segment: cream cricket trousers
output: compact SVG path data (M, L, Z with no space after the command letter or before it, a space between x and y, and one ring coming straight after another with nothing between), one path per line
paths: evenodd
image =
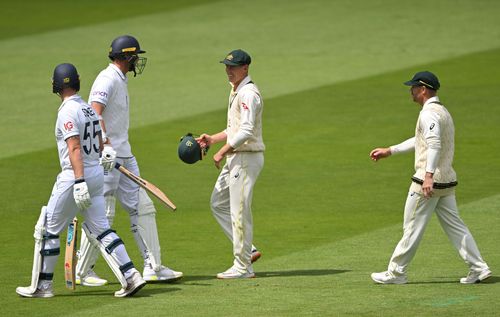
M211 198L211 208L214 216L222 228L227 237L233 242L234 267L239 271L246 272L251 268L251 257L253 234L253 223L251 207L254 185L264 165L264 157L263 152L238 152L228 156L225 164L216 182Z
M443 196L434 196L428 199L424 198L424 196L410 190L406 202L404 214L403 232L403 237L399 242L391 258L387 270L396 275L406 274L407 268L415 254L429 220L435 210L442 228L455 248L471 270L480 272L488 267L481 256L475 241L469 230L459 215L454 192L449 195Z

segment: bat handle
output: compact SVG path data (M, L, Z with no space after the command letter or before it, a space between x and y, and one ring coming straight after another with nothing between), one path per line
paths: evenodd
M117 169L119 169L121 166L122 165L116 162L114 167Z

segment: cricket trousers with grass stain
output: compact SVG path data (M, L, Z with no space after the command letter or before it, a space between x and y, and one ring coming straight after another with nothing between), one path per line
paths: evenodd
M264 164L264 156L263 152L237 152L227 156L226 164L224 165L215 185L211 198L211 208L214 216L222 228L223 231L233 244L233 249L234 261L233 266L240 271L247 271L251 265L251 258L253 234L253 221L251 208L253 195L253 188L262 169Z

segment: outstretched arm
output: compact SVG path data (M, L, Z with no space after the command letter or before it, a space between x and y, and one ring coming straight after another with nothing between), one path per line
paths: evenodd
M390 148L376 148L370 152L370 158L374 161L378 161L379 159L387 157L391 155L392 154Z
M393 154L403 153L408 152L414 150L415 146L415 137L406 140L399 144L386 148L377 148L371 151L370 154L370 158L375 161L378 161L379 159L387 157Z

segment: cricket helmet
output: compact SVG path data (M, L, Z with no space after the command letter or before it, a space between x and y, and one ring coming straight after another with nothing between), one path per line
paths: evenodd
M80 81L79 76L77 70L75 66L69 63L62 63L55 67L52 79L52 91L57 94L61 94L64 88L72 88L79 92L80 88Z
M118 37L113 40L110 47L108 56L112 61L117 60L127 60L129 64L129 71L133 71L135 76L142 73L146 65L147 58L143 57L139 57L138 54L146 53L146 51L141 50L138 40L134 37L129 35L123 35Z
M192 164L197 162L198 160L202 160L205 150L202 149L194 137L192 133L189 133L181 138L178 148L178 155L180 159L184 162L188 164Z

